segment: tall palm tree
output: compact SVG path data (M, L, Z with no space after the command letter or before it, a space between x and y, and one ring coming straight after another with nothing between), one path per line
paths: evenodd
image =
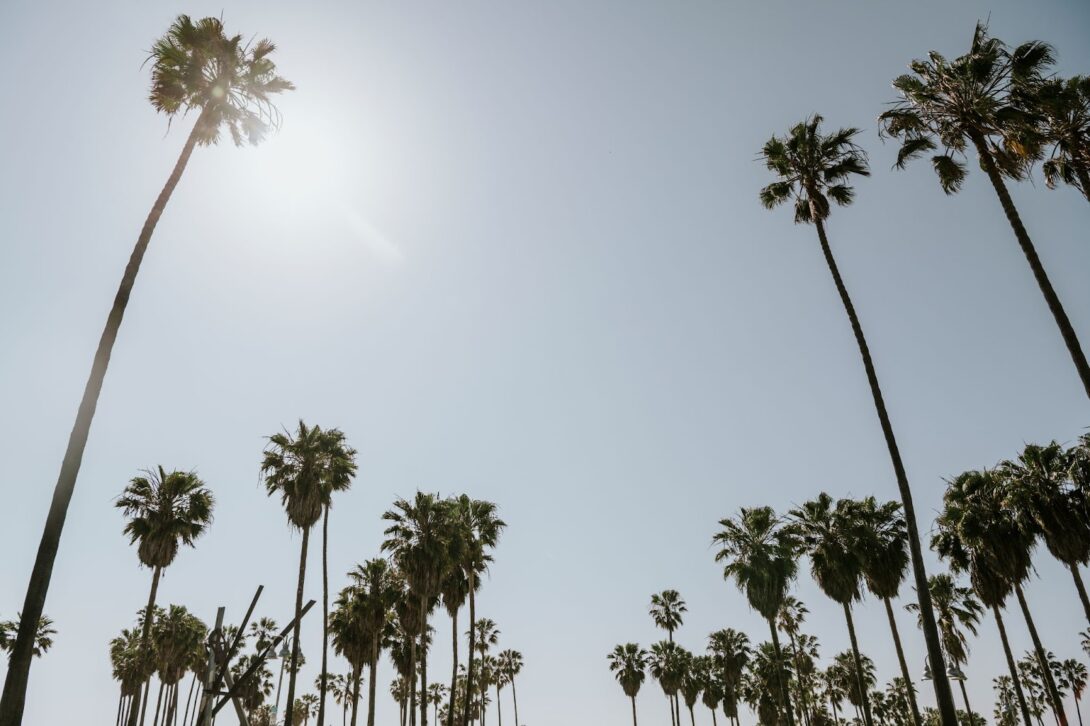
M182 679L190 663L194 650L201 647L205 641L208 632L205 624L184 607L171 604L156 621L152 635L154 647L156 669L162 687L166 688L166 698L163 704L164 717L163 724L172 723L176 714L178 702L178 684Z
M864 703L860 695L867 693L873 688L876 682L875 668L872 660L864 655L858 656L853 652L847 651L835 655L833 661L833 671L841 681L841 687L845 697L858 710L862 709Z
M712 632L709 636L707 649L722 680L724 714L730 719L737 719L737 707L743 674L752 655L749 638L746 634L730 628Z
M694 708L704 687L704 682L699 664L694 656L686 651L686 655L683 659L683 670L681 681L680 692L690 714L691 726L695 726L695 719Z
M450 509L448 525L451 529L449 551L454 564L447 572L441 587L443 606L451 619L452 667L450 686L447 691L449 700L446 710L453 718L455 713L454 702L456 696L459 662L459 645L461 633L458 627L458 618L459 612L466 602L469 594L469 579L460 565L465 560L463 552L467 544L466 532L460 525L457 506L453 504ZM479 589L480 579L475 577L475 583ZM451 722L448 726L455 726L455 722Z
M1003 505L1000 481L992 471L968 471L950 481L944 496L944 508L936 520L936 529L931 545L956 573L968 573L974 589L982 604L990 609L995 617L1010 674L1011 684L1022 714L1024 726L1031 726L1031 717L1002 615L1003 604L1016 582L1028 576L1033 537L1019 521L1009 516Z
M800 629L809 611L800 599L791 596L787 596L778 614L778 627L789 636L791 643L793 664L797 676L796 681L796 697L798 704L798 709L806 726L810 725L810 717L806 694L799 674L801 661L798 645L798 638L801 634Z
M1090 510L1085 493L1072 485L1070 476L1074 460L1074 452L1070 453L1054 440L1045 446L1028 444L1016 460L1003 462L1000 467L1008 481L1008 505L1026 519L1027 527L1041 538L1052 555L1066 566L1072 575L1086 618L1090 623L1090 601L1078 567L1090 563Z
M119 682L120 692L116 726L126 723L134 701L138 701L144 681L147 676L146 670L148 665L145 659L141 657L141 634L139 630L124 629L119 636L110 641L109 650L113 678Z
M927 579L911 490L866 338L852 301L841 275L826 234L825 223L831 209L830 200L841 206L850 205L854 199L854 189L849 183L855 176L869 176L867 155L854 141L859 129L845 127L829 135L821 131L822 117L815 115L793 127L785 137L773 136L765 145L761 154L769 170L777 176L777 180L760 191L760 198L765 207L770 209L793 200L796 223L812 223L816 229L821 249L853 331L864 367L876 411L894 471L906 522L913 573L921 610L925 619L924 635L929 655L934 663L941 664L941 648L926 588ZM949 684L943 671L934 680L937 702L944 722L954 723L956 715Z
M624 693L631 700L633 726L638 726L636 704L636 697L646 677L646 669L648 662L649 654L636 643L629 643L622 645L617 645L608 656L610 669L614 674ZM518 720L516 715L516 726L518 726Z
M717 720L716 711L723 698L723 686L714 656L708 655L694 656L691 666L693 676L699 681L700 698L702 703L711 713L713 721L713 726L717 726Z
M1088 674L1086 666L1074 659L1065 659L1060 665L1062 670L1071 690L1077 713L1080 726L1082 726L1082 722L1080 703L1081 697L1086 688L1088 680Z
M861 677L863 669L852 614L851 603L861 598L861 590L864 548L858 536L860 516L854 503L849 500L835 501L823 491L817 498L791 510L789 516L802 541L811 561L811 574L821 590L829 597L842 606L850 638L855 664L854 674ZM872 718L867 689L861 679L856 681L856 687L865 726L872 726Z
M53 638L57 633L52 619L43 614L39 619L38 626L35 632L32 653L34 657L41 657L53 646ZM0 653L11 653L22 617L20 612L14 621L0 621Z
M777 709L777 702L786 703L792 668L789 660L773 643L763 642L755 648L744 683L743 691L746 701L756 712L760 723L782 723L782 717Z
M201 479L193 472L172 471L168 474L161 465L156 471L146 471L145 475L133 478L115 504L128 519L124 531L132 544L138 544L137 552L140 563L152 570L152 581L141 633L141 647L145 657L151 658L150 637L154 619L156 597L162 570L172 564L181 545L194 546L195 541L206 531L212 520L214 498ZM134 726L143 720L147 706L149 686L145 686L142 703L130 713L128 724Z
M1047 186L1053 190L1060 181L1075 188L1090 202L1090 76L1075 76L1067 79L1054 77L1043 78L1035 77L1015 79L1012 95L1015 105L1036 123L1034 129L1040 149L1030 149L1029 160L1034 160L1036 156L1046 157L1042 166Z
M782 526L772 507L743 508L734 518L720 520L721 530L713 536L713 543L719 547L716 557L717 562L725 561L724 578L734 580L738 588L745 592L750 607L760 613L768 622L777 663L783 660L775 621L797 573L797 558L799 543L791 529ZM787 690L785 677L781 671L777 690L779 712L786 718L788 726L794 726L794 719L786 697Z
M366 662L369 668L368 683L368 705L367 726L375 726L375 715L377 668L380 653L393 611L401 592L397 579L385 559L375 558L357 566L348 576L354 581L354 596L360 603L360 629L353 634L362 638L367 649ZM359 694L359 674L357 671L353 688L353 726L356 726L356 716Z
M456 532L455 537L460 543L456 551L460 558L460 565L467 579L470 623L468 630L468 666L466 674L467 682L465 690L467 703L461 711L462 717L461 726L468 726L470 718L469 700L477 690L472 682L477 673L474 669L476 626L476 594L480 578L492 560L490 552L496 545L506 524L498 517L498 507L492 502L472 499L465 495L461 495L451 503ZM455 714L455 688L451 687L450 711Z
M497 657L498 665L499 669L511 686L513 699L513 705L515 721L515 726L522 726L518 715L517 700L517 693L515 683L516 676L520 674L524 664L522 654L517 650L507 649L500 652Z
M227 37L221 19L207 18L197 21L181 15L151 50L152 84L149 100L154 108L172 118L194 110L198 116L173 170L144 223L124 273L98 345L63 460L22 609L28 619L25 632L20 632L13 650L0 707L0 726L17 726L21 721L32 656L34 627L43 610L64 523L112 350L143 258L155 228L196 146L216 144L222 128L227 128L236 144L260 142L270 128L278 124L279 116L270 98L294 87L278 75L270 56L276 47L268 39L244 45L241 35Z
M975 598L972 589L958 585L952 576L946 573L940 573L930 577L929 584L933 604L935 608L945 653L954 668L959 668L967 663L968 655L968 642L966 632L975 636L983 609L979 601ZM970 706L962 677L959 682L967 714L972 717L973 712ZM909 605L909 609L916 609L913 605Z
M660 641L652 644L647 662L651 676L657 680L667 699L672 726L680 726L674 706L676 695L681 686L684 675L684 660L683 649L675 643L668 641Z
M348 693L344 700L352 705L352 725L356 725L360 683L363 667L371 662L373 649L372 635L368 630L366 593L361 585L354 584L342 590L336 600L330 617L329 630L335 652L347 660L351 668L351 675L346 686Z
M906 576L910 562L906 524L898 502L890 501L879 505L874 497L868 497L858 503L856 523L859 529L859 542L861 546L863 574L868 590L876 597L883 601L905 687L905 692L914 726L921 726L922 722L913 684L901 642L891 600L899 596L900 587Z
M1011 92L1020 80L1041 77L1053 61L1053 49L1041 42L1028 42L1012 50L997 39L990 37L986 25L977 23L969 52L950 61L932 50L927 60L915 60L909 65L913 73L900 76L892 84L901 96L880 118L883 134L903 140L896 167L903 168L909 160L940 149L931 159L944 193L953 194L960 190L967 174L966 154L972 146L999 199L1001 205L1062 336L1088 397L1090 397L1090 368L1080 342L1012 200L1004 178L1024 179L1028 168L1025 158L1011 150L1022 146L1035 121L1020 108Z
M316 425L309 427L300 419L296 433L280 432L270 436L260 468L268 496L279 495L290 524L302 532L299 569L295 603L292 643L285 726L292 726L295 717L294 704L300 641L300 627L310 530L322 516L333 491L345 488L356 471L355 450L346 444L343 433L337 428L325 430Z
M652 595L649 612L656 626L668 632L668 642L673 642L673 633L683 622L683 616L687 609L685 602L681 597L678 591L671 589ZM679 705L675 694L673 706L675 713L675 720L680 720Z

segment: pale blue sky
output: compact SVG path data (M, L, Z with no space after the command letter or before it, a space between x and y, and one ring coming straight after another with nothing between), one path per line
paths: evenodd
M1063 73L1090 72L1090 11L1083 2L458 2L10 2L0 7L0 138L7 140L0 172L0 339L0 457L4 462L0 616L19 608L53 484L100 329L134 238L181 145L188 121L172 128L146 104L145 51L177 13L222 14L229 28L276 39L280 68L300 89L283 99L284 130L259 149L216 148L197 152L153 239L109 370L46 605L60 631L54 650L33 669L27 726L111 719L117 702L105 645L146 599L149 577L124 539L112 499L141 467L196 468L219 497L215 526L166 573L159 595L211 620L219 603L237 620L257 583L267 586L261 613L286 621L292 603L299 540L258 482L263 437L298 419L343 429L360 452L360 477L332 514L331 580L378 550L382 510L417 487L496 500L509 524L479 606L528 661L518 689L525 723L626 725L630 711L604 660L614 643L659 639L645 611L652 591L679 588L691 609L678 640L700 650L709 631L731 625L763 638L768 631L714 562L709 543L718 520L745 505L791 506L824 489L835 495L897 494L856 349L812 231L758 205L755 193L768 177L754 158L765 138L817 110L833 125L860 125L876 174L859 184L857 206L834 213L829 233L872 344L925 529L941 498L942 478L1013 454L1024 441L1071 440L1090 423L1090 409L1050 317L985 178L975 169L959 197L945 198L926 163L890 173L894 148L879 141L874 120L907 62L933 48L953 56L966 48L975 20L989 16L995 35L1013 42L1039 37L1057 45ZM1013 193L1076 328L1090 346L1090 206L1069 188L1050 193L1039 180ZM1028 593L1047 645L1062 657L1078 656L1075 632L1084 626L1070 578L1043 553ZM797 584L826 657L848 646L841 613L804 575ZM990 679L1003 671L993 623L985 620L967 669L976 706L991 703ZM896 674L883 611L871 600L858 607L860 642L886 680ZM666 720L662 691L649 681L639 703L647 724ZM910 664L920 672L924 655L908 613L900 613ZM448 673L449 622L441 617L432 674ZM1019 651L1030 646L1024 625L1012 611L1008 626ZM319 618L306 622L307 649L316 655ZM321 596L316 556L306 594ZM381 721L393 719L390 700L381 700Z

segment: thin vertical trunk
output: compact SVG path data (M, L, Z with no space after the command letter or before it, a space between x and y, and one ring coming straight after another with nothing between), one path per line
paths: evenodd
M287 693L284 726L293 726L296 681L298 672L298 662L300 650L300 630L308 548L310 528L303 528L300 556L300 560L295 607L295 620L293 629L291 659L288 668L288 688Z
M125 694L123 689L120 689L119 701L118 703L117 714L115 720L115 725L120 726L122 715L124 703Z
M157 566L153 568L153 576L147 604L141 630L141 643L140 647L141 657L148 658L150 664L152 657L150 652L151 646L150 639L154 616L154 610L162 568ZM148 703L150 687L150 674L142 689L142 697L138 691L137 703L138 708L131 710L128 721L129 726L136 726L138 722L143 725Z
M286 661L285 659L281 659L281 667L278 680L278 684L276 694L276 698L274 704L274 715L279 718L279 710L280 700Z
M638 726L637 717L636 704L636 700L634 695L630 697L631 703L633 723L633 726ZM518 726L518 722L517 715L516 713L516 726Z
M319 703L317 718L317 726L326 726L325 714L328 672L328 631L329 609L328 586L328 528L330 507L326 504L323 515L322 568L323 592L323 630L322 659L321 663Z
M790 705L787 701L788 699L787 689L784 680L783 668L778 667L778 665L782 660L782 654L777 631L773 618L769 618L768 622L770 629L774 650L777 660L778 702L781 710L785 716L787 722L787 726L794 726L794 719Z
M801 677L800 660L794 630L789 633L792 649L794 665L796 670L796 697L799 703L799 709L803 719L805 726L810 726L810 719L807 706L807 700Z
M354 669L351 687L352 690L350 700L351 700L352 712L351 726L357 726L357 719L359 698L360 684L362 672L362 666ZM373 673L371 677L373 678Z
M190 681L190 686L187 693L187 697L182 722L184 726L187 722L189 714L190 706L196 680L196 673L194 672Z
M153 719L154 726L158 726L160 711L163 699L164 684L160 681L158 690L157 703Z
M835 701L830 697L830 703L833 713L836 726L840 726L839 712Z
M1009 642L1001 612L998 605L993 605L992 610L995 617L1013 686L1025 726L1032 726L1031 717L1022 688L1021 681Z
M918 726L922 724L914 687L904 654L894 613L891 602L889 598L883 598L884 603L899 664L904 681L911 711L913 726Z
M1032 241L1022 222L1004 181L994 161L983 136L974 133L972 140L978 152L981 163L989 178L999 199L1005 214L1057 325L1074 364L1087 396L1090 397L1090 368L1080 342L1062 304L1049 279Z
M1087 592L1077 564L1072 563L1068 565L1073 577L1084 611L1086 618L1090 623L1090 598L1088 598Z
M372 642L372 649L371 658L369 664L368 708L367 726L375 726L376 677L377 664L379 653L379 634L374 634ZM354 719L353 726L356 726Z
M680 700L676 692L675 692L673 696L676 723L681 726L680 707Z
M1017 598L1027 624L1042 673L1042 678L1055 716L1061 726L1068 726L1067 718L1062 706L1062 702L1057 689L1036 628L1019 582L1014 587Z
M517 695L514 675L512 675L511 683L513 699L514 714L515 720L515 726L521 726L521 722L519 720L517 702Z
M452 669L448 709L448 726L454 726L456 691L458 666L459 662L458 657L458 650L459 634L457 624L457 619L458 607L456 607L451 615L452 627Z
M709 709L713 718L713 726L717 726L717 718L716 711L714 708L710 708L712 709Z
M973 712L970 705L965 687L964 680L959 680L959 686L962 694L967 716L970 724L973 724Z
M125 270L99 342L62 463L27 589L17 636L9 654L9 665L0 705L0 726L21 726L37 627L43 611L62 532L100 393L115 341L143 258L156 226L187 165L198 139L198 132L204 123L206 111L201 112L168 179L156 200L141 230Z
M408 673L408 712L407 719L409 726L415 726L416 722L417 695L416 690L417 654L417 636L411 636L410 655L410 659Z
M1078 718L1079 726L1083 726L1083 721L1081 715L1081 710L1079 702L1080 699L1076 696L1074 699L1075 704Z
M475 570L472 565L468 570L469 619L468 650L468 665L466 679L465 703L463 709L462 726L468 726L473 691L475 650Z
M934 675L933 681L938 709L942 723L951 726L957 723L955 705L947 676L940 640L932 606L911 490L882 394L877 375L860 322L835 260L820 216L814 208L814 219L823 253L850 322L864 366L875 406L891 461L900 495L907 530L913 575L918 599L920 617L929 659Z
M496 695L497 713L497 726L502 726L502 703L500 699L500 691L501 691L498 681L495 686Z
M842 603L849 633L857 676L856 683L862 709L863 719L865 726L873 726L873 723L867 689L863 677L862 665L850 604L847 602Z
M691 721L691 726L695 726L695 717L692 706L688 707L690 713Z
M421 610L422 632L420 639L420 648L421 652L420 659L420 726L427 726L427 717L428 697L427 688L428 684L427 673L427 654L428 614L427 601L425 597L421 597Z

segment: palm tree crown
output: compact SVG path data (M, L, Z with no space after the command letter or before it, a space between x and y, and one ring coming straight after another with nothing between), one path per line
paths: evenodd
M615 673L615 677L627 697L635 698L646 677L646 670L649 656L648 652L635 643L628 643L623 645L617 645L608 657L611 671Z
M667 631L671 639L675 630L683 623L683 614L688 610L678 591L670 589L652 595L649 612L656 626Z
M282 431L269 437L269 445L265 450L261 467L267 492L270 496L279 494L291 524L301 530L307 530L317 522L330 501L333 492L347 489L357 469L355 458L357 452L347 445L343 433L337 428L325 430L316 425L309 427L300 419L295 435Z
M734 580L740 590L744 591L750 606L771 622L775 618L797 573L797 554L799 543L794 532L782 526L772 507L742 508L737 516L719 521L722 530L713 537L713 543L719 546L715 561L725 561L724 578Z
M161 466L155 471L147 471L144 476L134 477L116 502L116 506L129 518L124 530L131 543L138 543L138 557L145 566L164 568L172 564L181 543L190 546L204 533L211 522L214 499L211 493L195 473L176 471L168 473Z

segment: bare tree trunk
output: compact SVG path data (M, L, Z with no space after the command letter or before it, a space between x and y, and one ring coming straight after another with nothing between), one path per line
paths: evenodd
M856 671L856 686L862 708L863 719L865 726L873 726L867 689L863 679L862 663L859 651L851 610L849 603L842 603L848 628Z
M192 697L196 680L196 673L194 672L191 679L184 710L182 722L183 726L187 723L190 707Z
M1072 574L1084 611L1086 618L1090 623L1090 598L1088 598L1087 592L1077 565L1073 562L1068 565Z
M451 616L452 626L452 669L450 689L448 709L448 726L454 726L457 677L458 665L459 665L458 650L459 634L457 624L457 617L458 609L457 606Z
M302 614L302 607L306 569L306 562L309 540L310 527L303 529L300 556L299 572L296 597L291 660L288 668L289 672L287 698L284 726L293 726L296 681L298 672L298 662L300 650L300 629Z
M96 351L92 367L69 439L27 589L18 634L10 652L9 667L0 704L0 726L21 726L37 627L42 615L60 540L98 400L113 348L141 263L155 228L188 163L198 139L198 133L206 117L203 110L196 122L168 179L155 202L142 228L124 273Z
M320 681L319 708L317 722L318 726L326 726L325 713L328 672L328 632L329 610L328 583L328 534L329 514L330 506L324 506L323 523L322 561L323 595L323 639Z
M922 724L914 687L904 654L894 613L891 602L889 598L883 598L884 603L899 664L905 684L914 726L918 726Z
M630 697L631 702L633 723L633 726L638 726L637 717L636 704L635 695ZM516 717L516 726L518 726L517 719L517 714Z
M1000 609L997 605L993 605L992 610L996 620L1013 686L1023 719L1024 726L1032 726L1031 718L1022 688L1021 681L1009 642Z
M428 698L427 687L428 683L427 676L427 656L428 612L426 598L421 597L421 610L422 632L420 639L420 726L427 726L427 716Z
M1014 587L1017 598L1027 624L1042 673L1042 677L1054 714L1061 726L1068 726L1066 715L1063 710L1062 702L1057 689L1042 645L1023 593L1020 584L1016 583Z
M475 634L475 571L471 565L467 574L468 580L469 611L468 658L468 666L467 670L465 703L463 707L463 713L462 726L469 726L470 706L473 696Z
M158 726L160 710L162 704L164 684L160 681L158 692L157 703L153 719L154 726Z
M784 680L783 670L779 665L782 660L782 654L777 631L774 621L771 617L768 621L769 625L775 654L777 659L778 703L781 710L785 715L788 726L794 726L794 719L790 705L787 701L788 699L787 689Z
M912 569L918 600L919 612L930 664L933 671L933 685L941 721L946 726L957 726L956 710L948 679L930 595L911 490L892 427L867 342L855 309L833 256L820 214L814 208L812 212L823 253L850 322L864 366L875 406L894 471L903 509L911 557Z
M515 683L515 678L512 674L511 683L513 697L513 701L515 721L515 726L522 726L518 716L517 699L517 693Z
M378 634L373 636L372 647L372 653L369 665L369 682L368 711L367 726L375 726L376 677L377 665L379 650Z

